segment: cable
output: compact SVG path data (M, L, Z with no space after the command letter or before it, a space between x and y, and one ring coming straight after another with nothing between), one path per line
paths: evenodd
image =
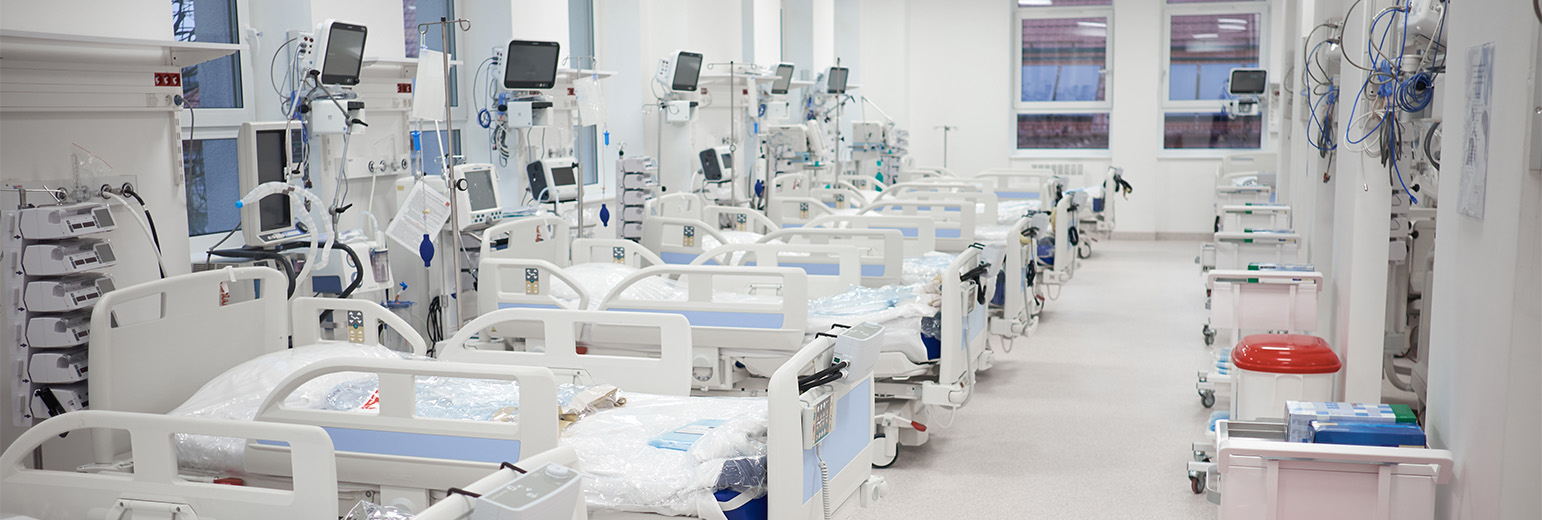
M105 190L101 192L102 196L120 204L129 210L133 219L147 238L151 240L157 264L162 278L166 277L166 265L155 232L151 227L134 209L123 197L113 192Z
M1425 156L1432 164L1436 170L1440 170L1440 161L1433 157L1431 150L1431 144L1434 138L1435 133L1440 130L1441 122L1435 122L1426 133L1422 146Z
M270 59L270 66L269 71L270 79L270 83L276 95L282 98L284 97L282 92L276 81L276 76L273 71L279 53L287 49L288 45L299 38L291 38L283 43L275 51ZM286 70L285 78L287 79L290 72Z
M288 281L287 298L292 298L296 288L296 275L291 264L287 258L277 252L257 249L244 249L212 250L206 252L211 255L233 258L273 261L285 274Z
M430 346L430 356L432 356L433 345L444 340L443 317L443 307L440 296L434 296L430 301L427 311L426 330Z
M819 445L815 443L816 458L819 462L821 478L821 488L823 507L823 512L825 520L829 520L833 517L830 505L829 487L829 470L827 465L820 454Z

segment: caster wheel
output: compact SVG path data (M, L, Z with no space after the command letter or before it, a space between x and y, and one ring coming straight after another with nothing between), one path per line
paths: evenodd
M1200 393L1202 407L1211 408L1215 403L1216 399L1215 395L1213 391L1208 391Z
M879 448L875 450L874 455L875 459L873 463L873 467L878 468L887 468L893 465L898 457L900 447L896 443L894 456L886 458L888 459L883 461L882 448L881 450L882 443L876 442L881 439L886 441L886 436L882 434L876 434L874 439Z
M1204 335L1205 343L1208 347L1214 345L1216 338L1216 332L1212 330L1207 330Z
M1203 494L1205 490L1206 479L1203 474L1197 474L1191 473L1189 477L1191 487L1191 491L1195 494Z
M1083 259L1089 259L1092 253L1092 248L1090 244L1084 243L1077 247L1077 254L1078 258Z

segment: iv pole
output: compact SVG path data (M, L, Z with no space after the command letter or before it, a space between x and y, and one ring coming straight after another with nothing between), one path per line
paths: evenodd
M442 161L443 173L448 190L465 190L454 177L453 158L460 154L457 144L453 137L453 119L451 114L450 91L450 64L449 31L454 27L468 32L472 24L466 19L449 20L442 16L439 22L420 23L416 26L421 36L426 36L429 26L441 25L443 69L444 73L445 111L445 123L444 136L449 145L449 152ZM452 256L454 293L451 298L455 315L455 328L458 328L461 322L459 297L463 290L461 275L463 269L462 260L464 252L460 230L458 226L460 210L457 201L458 197L451 193L449 197L451 213Z

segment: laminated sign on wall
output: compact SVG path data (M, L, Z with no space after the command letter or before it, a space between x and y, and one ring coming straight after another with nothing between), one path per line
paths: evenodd
M1478 219L1484 218L1484 209L1489 152L1493 69L1495 47L1493 41L1468 50L1469 72L1467 80L1466 118L1458 211L1464 215Z

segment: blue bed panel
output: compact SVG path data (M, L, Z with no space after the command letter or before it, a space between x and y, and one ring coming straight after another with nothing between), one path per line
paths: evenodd
M539 309L562 309L559 306L550 304L528 304L508 303L500 302L498 305L498 309L518 308Z
M1002 191L997 191L996 194L999 199L1035 200L1040 198L1038 193L1032 192Z
M520 441L516 440L370 430L336 427L322 427L330 435L335 451L490 463L497 464L502 462L520 460ZM286 442L258 440L257 444L287 446Z
M834 428L821 443L817 457L814 449L803 450L803 499L805 504L821 492L821 473L819 467L819 456L823 457L832 479L854 461L871 444L872 412L872 402L870 398L872 381L868 379L850 390L847 394L838 399L835 407L836 423ZM872 461L858 461L869 465Z
M771 313L707 311L693 311L666 309L646 309L612 308L607 310L626 312L634 312L676 314L685 316L692 326L747 328L768 329L783 329L784 318L783 314Z

